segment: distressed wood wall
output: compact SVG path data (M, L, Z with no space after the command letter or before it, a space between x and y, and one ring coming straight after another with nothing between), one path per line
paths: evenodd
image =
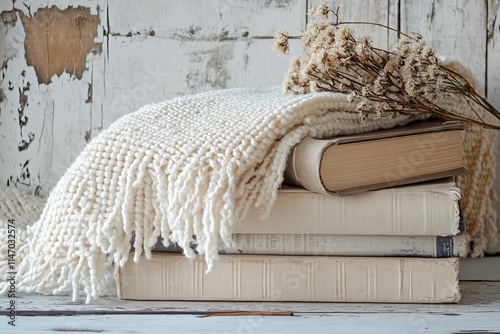
M212 1L194 0L16 0L0 0L0 182L41 194L48 192L90 139L115 120L145 104L202 91L240 86L260 87L280 84L290 59L272 52L270 36L277 30L287 30L291 35L302 34L307 21L306 13L313 0L216 0ZM384 0L341 0L328 2L334 7L340 6L343 19L381 22L406 31L418 31L441 55L459 60L473 72L484 92L496 107L500 109L500 6L498 0ZM377 44L391 48L398 36L383 29L355 26L356 32L369 32ZM292 55L301 55L299 42L292 44ZM498 165L496 189L500 192L500 164ZM496 150L500 157L500 140Z

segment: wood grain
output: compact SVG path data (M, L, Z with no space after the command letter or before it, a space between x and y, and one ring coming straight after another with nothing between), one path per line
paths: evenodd
M62 10L54 6L53 7L40 9L30 18L21 12L20 16L26 33L25 41L26 59L29 66L34 66L39 83L49 83L53 75L60 76L64 71L74 76L81 80L83 73L86 69L86 56L91 52L96 54L102 52L102 43L95 43L93 38L97 37L98 16L90 14L90 9L81 7L73 8L73 7Z
M17 314L22 316L41 315L48 316L52 315L101 314L201 314L220 312L260 312L258 311L305 313L384 313L388 314L395 313L447 313L500 312L500 282L477 282L461 281L460 286L462 298L459 304L393 304L371 303L304 303L258 302L182 302L121 300L114 296L103 297L86 305L83 300L72 302L70 296L46 296L34 294L20 294L17 300ZM6 314L7 310L1 309L0 315Z
M24 333L100 333L113 334L136 333L166 333L175 332L203 334L210 333L228 334L233 333L265 333L270 334L281 333L294 334L311 333L318 334L341 333L364 333L387 334L416 333L497 333L500 326L500 319L495 313L478 313L462 314L453 312L444 314L403 314L333 313L323 314L299 313L292 317L288 316L265 317L259 316L214 317L202 318L191 315L110 315L104 316L82 315L70 317L18 317L16 328Z

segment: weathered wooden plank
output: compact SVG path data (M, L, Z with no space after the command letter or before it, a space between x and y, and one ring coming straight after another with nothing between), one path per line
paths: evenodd
M397 29L398 23L398 1L394 0L386 0L382 1L372 0L350 0L332 1L314 0L310 3L320 4L325 3L333 9L339 8L339 18L341 22L371 22L383 24ZM367 35L373 40L373 44L378 47L389 49L397 42L397 33L381 27L372 25L357 24L348 26L355 31L355 36Z
M291 58L280 55L272 50L272 39L227 40L215 43L210 41L193 41L183 42L174 40L149 37L141 41L131 41L126 37L111 36L109 43L110 53L105 76L106 80L106 94L104 122L105 127L120 116L131 112L148 103L159 102L176 96L232 87L262 87L280 85ZM301 52L300 47L293 47L292 54ZM143 66L136 66L138 62ZM295 40L294 46L299 43Z
M176 96L232 87L258 87L280 85L291 58L283 57L272 51L273 40L260 38L272 36L276 30L288 30L291 35L301 34L305 23L306 0L277 1L266 2L262 1L210 2L196 0L188 1L148 1L146 5L141 2L129 0L124 6L130 10L123 12L124 1L110 1L108 5L109 17L109 49L106 72L106 100L104 106L104 127L121 116L135 110L145 104L165 100ZM301 47L293 47L292 54L301 54Z
M435 314L456 313L485 313L495 312L500 314L500 282L466 282L460 282L463 300L458 304L377 304L335 303L309 303L233 302L170 302L121 300L115 297L104 297L87 305L81 301L73 303L68 296L44 296L33 294L26 295L20 294L16 301L18 315L63 315L86 314L203 314L208 312L237 311L289 311L305 313L427 313ZM6 314L4 310L0 310L0 314Z
M192 40L217 41L230 39L249 38L257 36L272 36L276 30L285 30L294 35L302 33L305 21L306 0L248 1L237 0L233 1L174 0L166 2L161 0L138 1L132 0L108 0L110 19L109 25L111 34L124 36L128 35L143 38L147 35L186 41Z
M3 184L8 183L15 186L34 189L36 178L40 168L40 163L33 158L40 149L39 144L40 136L43 126L43 114L39 110L39 105L43 103L44 98L40 92L34 69L28 67L24 55L25 51L23 39L19 37L24 34L23 24L16 11L12 10L2 12L1 30L3 43L1 48L2 54L0 73L2 79L0 83L0 132L2 136L2 145L0 145L0 174Z
M460 61L463 65L469 69L480 84L481 89L484 90L486 42L486 27L487 10L485 1L470 1L452 0L448 1L426 0L421 1L401 0L401 31L406 32L416 32L421 34L425 43L433 46L437 53L445 57Z
M347 313L341 314L297 314L293 316L220 316L202 318L191 315L107 315L97 316L85 315L69 317L16 317L16 323L15 332L58 333L62 332L95 333L166 333L170 332L195 333L219 333L223 334L236 333L330 333L334 332L343 333L421 333L496 333L500 325L500 319L496 313L471 313L463 314L454 312L447 314L372 314L368 313L358 314Z
M2 17L7 16L11 21L7 24L2 19L5 41L1 71L2 78L0 99L2 144L0 148L0 182L40 193L47 193L78 154L92 135L93 123L91 96L89 89L93 84L93 69L96 64L103 64L103 60L101 48L103 37L101 22L103 18L101 8L104 1L96 0L88 4L74 1L35 1L15 2L11 10L2 12Z

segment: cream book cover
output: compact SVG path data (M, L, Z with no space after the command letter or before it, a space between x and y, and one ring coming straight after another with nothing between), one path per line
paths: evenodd
M460 233L460 213L458 201L460 197L460 191L451 177L437 181L385 189L347 196L339 196L319 194L296 187L287 187L279 190L277 199L268 217L263 220L261 211L256 208L252 208L244 221L234 226L233 234L318 234L383 235L441 236L454 235Z
M202 256L191 260L180 254L161 252L154 252L150 261L143 258L137 263L130 260L116 274L118 296L123 299L149 300L220 301L358 302L416 303L449 303L458 302L460 298L458 280L459 260L455 258L354 257L253 255L220 255L211 272L206 272L207 268Z

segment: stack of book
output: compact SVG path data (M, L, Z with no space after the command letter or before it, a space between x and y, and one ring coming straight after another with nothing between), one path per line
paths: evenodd
M457 302L460 298L458 282L459 258L467 255L467 242L462 232L459 205L459 193L453 177L465 171L461 140L462 124L430 120L389 130L322 140L307 138L295 147L289 159L285 178L291 186L283 186L269 217L261 222L259 210L251 211L246 220L234 229L235 248L221 248L221 256L211 272L207 274L203 258L187 260L175 245L165 250L159 243L150 261L129 262L117 272L118 297L125 299L157 300L279 301L336 302L385 302L424 303Z

